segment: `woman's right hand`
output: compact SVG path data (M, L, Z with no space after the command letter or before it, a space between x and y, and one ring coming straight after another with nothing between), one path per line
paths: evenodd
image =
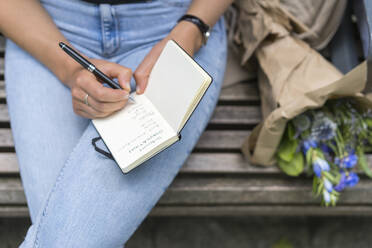
M109 116L113 113L123 108L127 102L130 90L130 81L132 74L131 69L108 61L96 59L90 59L103 73L112 78L117 78L120 85L123 89L113 89L102 85L93 74L79 65L74 71L67 76L64 82L71 89L73 109L75 113L83 117L91 119ZM88 94L88 100L89 106L84 103L84 97Z

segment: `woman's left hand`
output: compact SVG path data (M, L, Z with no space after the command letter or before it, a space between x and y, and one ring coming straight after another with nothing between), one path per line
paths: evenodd
M135 71L133 75L137 85L136 90L137 94L142 94L145 90L148 83L148 79L151 71L154 65L161 53L168 40L173 39L191 56L198 51L202 44L202 35L200 31L196 25L190 22L184 21L180 21L165 38L155 45L151 50L145 57Z

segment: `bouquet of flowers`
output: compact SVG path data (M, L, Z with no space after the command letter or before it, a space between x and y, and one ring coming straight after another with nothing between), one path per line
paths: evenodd
M323 205L335 205L340 196L340 193L346 188L354 186L360 181L355 169L360 168L367 176L372 177L372 172L368 166L365 152L372 152L372 110L365 107L352 98L343 98L336 100L328 100L321 108L308 110L289 121L287 125L276 154L278 164L282 171L291 176L296 176L304 172L314 177L313 182L313 192L316 197L321 196Z

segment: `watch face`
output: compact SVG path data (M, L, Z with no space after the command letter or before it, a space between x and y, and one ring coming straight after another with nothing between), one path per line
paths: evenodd
M210 35L210 31L208 31L204 33L203 37L203 41L204 45L205 45Z

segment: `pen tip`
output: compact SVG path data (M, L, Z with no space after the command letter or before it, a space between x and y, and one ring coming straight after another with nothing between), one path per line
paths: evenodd
M62 48L64 48L65 44L63 42L59 42L59 46Z

